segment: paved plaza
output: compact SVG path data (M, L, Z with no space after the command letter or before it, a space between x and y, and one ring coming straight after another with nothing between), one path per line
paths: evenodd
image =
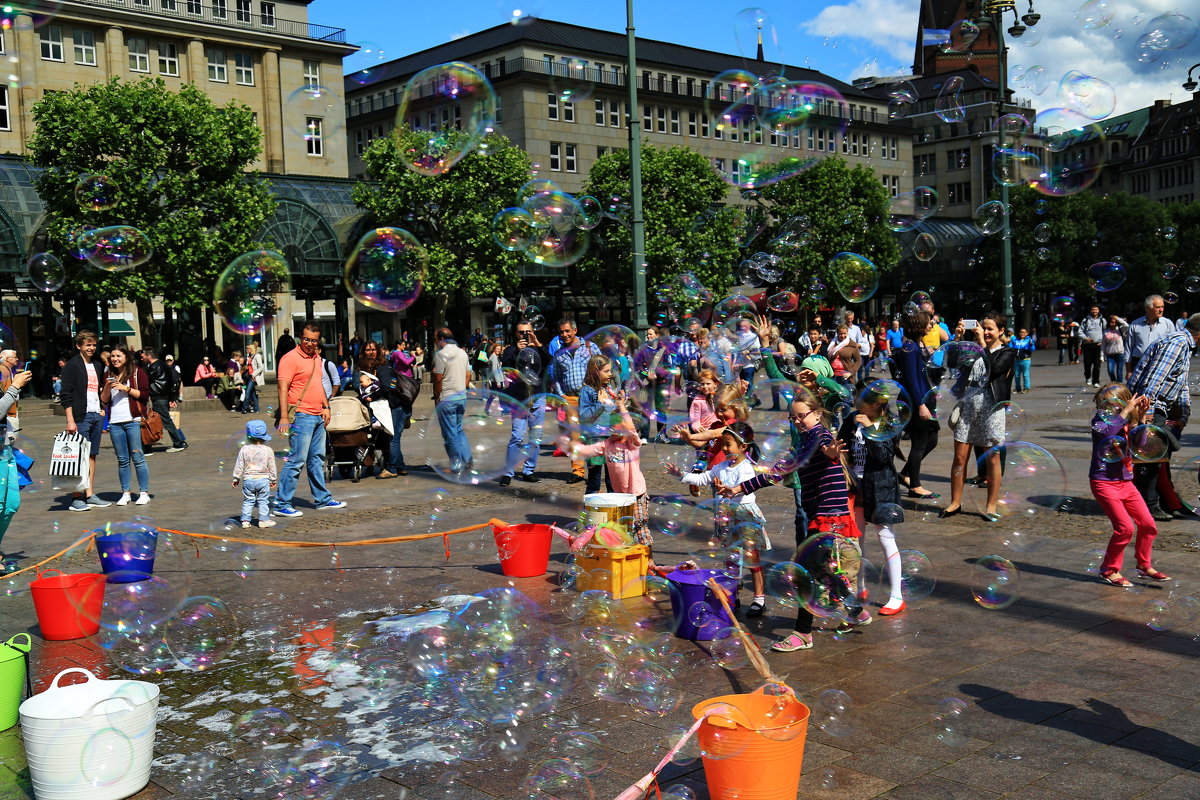
M241 499L228 480L245 416L183 412L189 450L149 457L153 503L70 514L43 467L62 418L31 417L23 430L45 483L27 495L1 546L22 568L64 548L86 531L142 513L163 528L223 536L160 550L156 573L180 592L219 599L223 642L202 642L226 657L205 672L174 670L144 678L162 686L152 783L135 797L253 798L278 796L271 777L250 768L265 750L293 751L309 738L337 742L336 762L353 781L318 788L291 786L282 797L517 799L529 770L582 740L599 768L585 781L546 798L613 798L656 765L677 733L691 723L691 707L709 697L754 690L763 683L752 668L722 669L705 645L679 640L670 643L674 702L654 714L597 689L595 665L602 657L583 631L643 631L647 619L671 627L643 598L623 601L600 623L572 612L578 593L560 587L568 553L557 541L546 577L507 580L501 573L490 529L414 542L302 549L246 544L241 538L334 543L441 531L488 522L567 522L581 510L582 484L568 485L565 459L545 457L536 484L456 486L420 469L396 480L335 480L330 488L347 509L315 511L302 479L296 505L306 513L269 530L228 528ZM1200 799L1200 621L1193 612L1200 587L1200 520L1162 523L1155 564L1174 580L1118 590L1087 572L1092 551L1104 547L1110 532L1086 485L1092 390L1083 389L1081 367L1051 365L1053 354L1037 354L1032 393L1013 396L1026 412L1027 438L1051 451L1066 470L1068 503L1051 503L993 524L981 518L983 489L968 489L963 515L939 521L936 503L906 504L906 522L896 529L900 548L923 551L932 564L937 587L902 613L846 634L819 633L813 650L766 656L774 671L814 708L831 688L851 698L840 719L809 725L799 798L971 800L1117 797L1168 800ZM355 663L369 638L440 597L466 594L511 584L539 606L527 616L570 647L577 679L552 707L539 710L513 747L496 741L504 732L455 717L453 697L424 693L403 649L373 664L374 680L347 686L336 678L338 664ZM0 634L32 633L35 689L68 666L84 666L105 677L119 677L123 654L88 641L42 642L27 587L29 573L10 581L0 599ZM973 566L984 555L1002 555L1019 567L1018 600L1005 608L985 609L972 598ZM19 728L0 733L0 799L32 797ZM758 493L780 561L791 557L792 493L776 487ZM427 391L403 440L409 467L441 449L440 438L420 435L431 410ZM265 748L249 739L238 718L270 706L291 715ZM794 613L769 600L767 616L745 622L763 647L790 630ZM925 463L925 487L949 496L950 433L943 428L941 445ZM701 761L682 758L664 771L661 785L688 784L702 800L708 796ZM705 539L657 537L656 561L672 565L705 546ZM106 438L95 488L105 500L118 498L115 460ZM682 487L645 463L651 495L679 494ZM61 561L69 571L95 571L95 553L72 552ZM1176 473L1177 487L1191 503L1200 492L1194 471ZM936 719L956 698L966 707L950 724ZM868 532L865 556L879 563L878 542ZM1200 455L1190 435L1180 456Z

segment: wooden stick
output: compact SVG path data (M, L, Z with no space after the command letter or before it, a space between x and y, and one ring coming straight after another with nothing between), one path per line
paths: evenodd
M726 591L717 582L714 578L710 578L707 582L708 587L718 599L732 623L734 632L744 644L751 663L764 679L773 683L783 683L775 678L772 670L765 660L756 641L749 633L745 631L737 620L730 605Z

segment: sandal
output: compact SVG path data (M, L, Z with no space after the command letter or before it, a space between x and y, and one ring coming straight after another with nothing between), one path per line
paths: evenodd
M765 604L755 600L749 607L746 614L751 617L757 617L762 616L765 610Z
M801 650L811 649L813 645L812 633L804 634L793 632L783 639L772 644L770 649L776 652L790 652Z
M1142 578L1161 582L1171 580L1170 576L1152 568L1143 569L1138 567L1136 571L1140 578Z
M1102 574L1099 577L1102 582L1122 588L1128 588L1133 586L1133 583L1119 574L1119 572L1115 570L1111 572Z

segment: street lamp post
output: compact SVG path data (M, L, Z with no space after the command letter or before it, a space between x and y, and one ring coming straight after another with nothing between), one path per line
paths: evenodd
M641 131L637 87L636 60L636 39L634 21L633 0L626 0L627 26L627 78L629 102L629 154L630 158L632 231L632 259L635 311L634 325L637 330L642 331L648 326L648 316L645 263L645 242L642 189L641 158Z
M1181 86L1188 92L1195 92L1197 88L1197 81L1193 79L1193 71L1197 70L1200 66L1200 62L1189 68L1187 75L1187 80Z

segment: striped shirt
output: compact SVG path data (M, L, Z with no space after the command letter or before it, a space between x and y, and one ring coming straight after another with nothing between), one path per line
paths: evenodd
M1178 405L1182 412L1185 425L1190 413L1190 399L1188 387L1189 361L1194 341L1193 335L1187 331L1169 333L1159 338L1146 349L1128 381L1129 390L1136 395L1144 395L1150 399L1156 412L1165 415L1172 405Z
M801 462L795 473L798 478L801 497L801 507L811 521L819 516L844 516L849 514L849 499L845 476L839 461L832 461L822 452L823 448L833 443L833 436L824 426L817 426L807 431L801 431L796 438L797 444L794 448L797 452L810 454L808 458L787 456L784 461ZM758 475L742 483L740 488L742 493L749 493L784 480L788 475L773 471Z

